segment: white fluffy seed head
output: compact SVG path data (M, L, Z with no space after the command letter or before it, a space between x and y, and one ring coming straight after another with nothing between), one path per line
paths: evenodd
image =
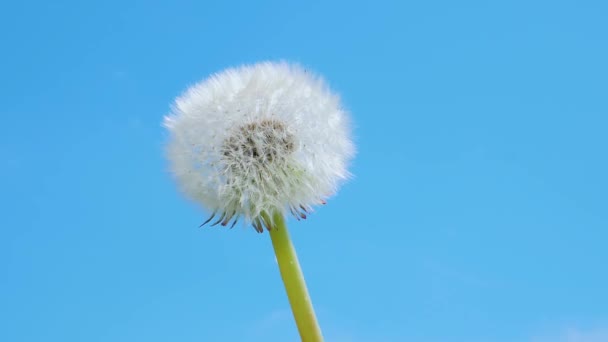
M242 216L259 230L260 214L278 210L282 212L289 211L297 217L305 217L304 213L336 192L340 184L350 176L347 167L354 154L354 146L351 140L348 116L342 107L338 96L332 93L322 79L297 66L281 63L269 62L225 70L191 87L175 101L171 113L165 117L165 125L171 133L167 152L171 168L181 188L188 196L219 215L218 223L226 225Z

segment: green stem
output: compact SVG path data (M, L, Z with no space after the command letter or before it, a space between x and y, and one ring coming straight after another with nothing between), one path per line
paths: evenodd
M278 212L273 213L272 227L269 231L282 278L297 326L302 342L322 342L323 339L308 292L295 250L292 243L282 214ZM266 214L262 214L266 223L271 223Z

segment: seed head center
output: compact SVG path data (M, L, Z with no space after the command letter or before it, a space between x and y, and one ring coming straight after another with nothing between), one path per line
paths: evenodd
M247 124L236 129L234 134L225 140L222 150L224 156L229 162L239 164L247 164L251 163L256 164L270 163L282 160L287 156L294 151L294 136L288 132L286 126L282 122L270 119L260 121Z

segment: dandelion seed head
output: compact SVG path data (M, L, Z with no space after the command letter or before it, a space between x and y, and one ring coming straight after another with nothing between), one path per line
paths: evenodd
M190 198L219 215L217 223L226 225L240 217L257 225L263 212L281 211L305 218L305 213L338 191L339 186L350 176L347 167L355 152L351 139L348 114L341 105L339 97L333 93L322 79L296 65L268 62L225 70L192 86L175 101L170 114L165 117L165 125L170 132L167 153L171 169L182 191Z

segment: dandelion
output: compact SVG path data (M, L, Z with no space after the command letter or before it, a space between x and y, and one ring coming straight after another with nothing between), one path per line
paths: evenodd
M261 63L225 70L193 86L177 98L170 114L164 120L170 134L167 153L173 173L182 191L213 214L203 224L234 227L239 220L251 224L258 233L269 231L281 273L300 334L304 341L322 341L321 335L295 253L283 217L289 213L297 219L305 219L315 206L324 203L350 175L347 168L354 154L354 146L351 140L348 117L337 95L333 94L323 80L300 67L284 63Z

